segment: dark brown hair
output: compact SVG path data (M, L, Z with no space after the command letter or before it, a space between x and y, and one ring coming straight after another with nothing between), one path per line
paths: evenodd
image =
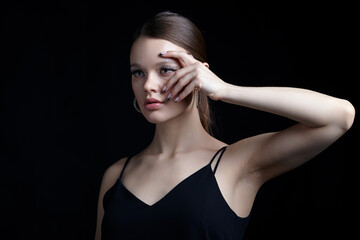
M194 58L201 62L206 62L206 45L202 34L196 25L189 19L179 14L167 11L156 14L156 16L148 20L134 35L134 41L143 36L162 39L169 41L183 48L192 54ZM200 118L202 125L207 132L212 135L212 130L213 120L212 120L208 97L199 90L198 101L199 101L198 108Z

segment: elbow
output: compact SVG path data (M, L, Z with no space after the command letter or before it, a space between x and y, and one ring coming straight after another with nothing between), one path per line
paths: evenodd
M343 101L344 106L343 107L343 111L341 119L342 119L341 123L341 127L344 131L345 132L349 130L353 124L355 117L355 109L353 105L348 101L347 100L343 100L344 102Z

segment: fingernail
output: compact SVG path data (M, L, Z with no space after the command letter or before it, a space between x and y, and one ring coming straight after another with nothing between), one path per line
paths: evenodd
M162 51L164 52L160 52L160 56L161 56L167 53L167 51Z
M167 100L170 100L171 96L171 93L169 93L168 97L167 95Z
M174 101L177 102L179 101L179 97L176 97Z
M163 94L165 92L167 88L166 85L165 85L162 90Z

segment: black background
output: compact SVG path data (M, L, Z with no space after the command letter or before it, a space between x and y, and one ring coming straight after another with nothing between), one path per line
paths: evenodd
M103 172L111 164L123 157L141 150L151 139L154 128L133 109L129 69L129 51L134 30L147 19L162 10L171 10L187 16L199 26L207 42L209 67L222 79L233 84L251 86L286 86L307 88L349 100L355 105L355 80L347 75L352 66L346 55L353 50L354 33L358 30L351 25L355 22L354 6L347 5L303 3L255 5L251 6L223 1L171 1L157 2L132 0L128 2L84 1L59 1L33 2L8 1L1 4L1 57L3 61L1 75L0 164L1 182L1 234L8 239L93 239L95 229L98 192ZM350 184L344 180L353 163L350 153L353 149L350 144L354 139L356 123L353 128L329 148L309 162L266 183L258 193L245 239L344 239L351 229L345 188ZM212 102L218 129L215 136L228 143L263 132L280 130L292 124L290 120L266 113L218 102Z

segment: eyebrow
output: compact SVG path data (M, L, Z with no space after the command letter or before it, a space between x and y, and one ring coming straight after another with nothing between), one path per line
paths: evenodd
M130 67L140 67L140 65L136 63L132 64L131 63Z
M179 63L173 59L169 58L156 63L156 66L167 64L177 64L175 65L179 66ZM141 67L141 64L135 63L134 63L129 66L131 67Z

